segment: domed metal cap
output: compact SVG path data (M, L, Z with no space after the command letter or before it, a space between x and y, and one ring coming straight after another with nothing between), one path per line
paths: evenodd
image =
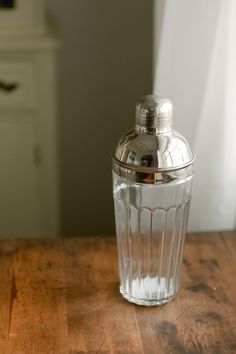
M134 130L125 134L120 140L113 156L113 165L114 171L118 174L136 181L152 181L150 183L156 183L157 174L161 172L164 179L163 173L181 170L193 164L194 157L189 145L183 136L172 129L173 111L173 106L170 100L158 96L148 95L139 99L136 106L136 125Z
M154 95L147 95L142 97L137 101L136 108L136 125L148 129L146 130L152 129L156 129L160 132L166 132L171 130L173 117L173 104L169 99Z

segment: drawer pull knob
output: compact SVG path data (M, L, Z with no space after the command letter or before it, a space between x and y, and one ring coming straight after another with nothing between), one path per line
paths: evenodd
M18 87L19 86L18 83L14 82L6 82L2 80L0 80L0 90L6 92L4 93L9 93L15 91Z

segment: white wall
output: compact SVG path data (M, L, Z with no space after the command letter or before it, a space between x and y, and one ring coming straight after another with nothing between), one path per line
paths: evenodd
M152 32L153 26L152 1L142 0L121 0L117 1L103 0L48 0L50 12L59 29L62 45L59 55L59 96L60 128L60 152L62 203L62 226L64 235L93 234L114 234L112 193L111 182L111 154L121 134L132 128L134 121L134 106L137 97L152 91Z
M235 162L236 150L235 134L236 124L235 90L236 86L236 4L234 0L174 0L166 0L163 8L163 0L155 0L155 20L158 24L161 10L163 15L160 31L154 41L156 45L154 91L168 97L174 101L175 111L175 128L186 136L190 142L196 156L193 195L189 226L190 230L199 231L234 229L236 225L236 166Z

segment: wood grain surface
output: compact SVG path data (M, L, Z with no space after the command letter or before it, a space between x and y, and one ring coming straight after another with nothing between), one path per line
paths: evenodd
M47 354L54 353L59 354L102 353L193 354L197 353L220 354L236 353L236 232L218 233L193 234L187 236L182 272L183 284L177 298L170 303L159 307L148 308L131 304L122 298L118 290L118 274L115 238L107 237L93 237L58 240L54 241L0 241L0 354L38 353Z

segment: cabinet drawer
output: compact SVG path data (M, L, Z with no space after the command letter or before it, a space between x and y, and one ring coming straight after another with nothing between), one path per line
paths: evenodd
M35 93L34 72L32 63L18 63L2 62L0 59L0 110L4 109L5 110L24 109L31 108L35 107Z

